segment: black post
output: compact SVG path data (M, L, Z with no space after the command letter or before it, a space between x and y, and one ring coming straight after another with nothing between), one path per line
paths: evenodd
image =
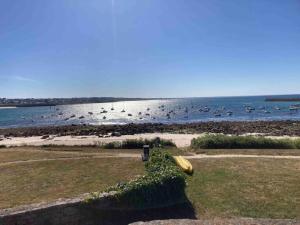
M144 145L143 147L143 151L142 160L144 161L148 161L149 159L150 149L149 145Z

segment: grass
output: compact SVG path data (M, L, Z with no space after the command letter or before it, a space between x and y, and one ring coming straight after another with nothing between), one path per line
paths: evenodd
M278 218L295 218L300 219L300 191L299 187L300 173L300 160L292 159L255 159L227 158L225 159L207 159L191 160L194 170L194 175L187 178L188 184L186 191L188 198L193 204L198 218L233 217ZM122 183L144 174L144 165L139 158L119 158L99 159L91 158L76 160L69 159L53 161L33 162L9 164L1 164L5 162L31 159L48 158L61 158L67 156L74 157L80 155L100 155L99 151L107 154L113 151L120 152L124 150L106 150L94 148L66 147L56 147L47 149L30 147L2 149L0 152L0 208L5 208L44 201L51 201L61 198L73 197L83 193L105 190L116 183ZM291 150L275 150L279 152Z
M4 208L13 207L19 205L55 200L59 198L64 198L76 196L83 193L92 192L106 189L106 188L119 182L123 182L133 178L136 176L144 173L143 164L140 159L131 159L111 158L109 159L88 159L74 160L52 161L13 164L9 165L0 165L0 208Z
M300 156L300 151L297 149L190 149L190 151L192 151L196 153L197 154L218 155L219 154L231 154L250 155L265 155L282 156L286 155L293 156Z
M248 136L238 136L216 135L208 135L193 139L191 143L191 147L195 149L300 149L300 139L290 140L292 139L274 139L262 137Z
M31 148L27 147L26 149L22 148L13 148L5 149L1 150L0 155L0 163L12 162L17 161L35 160L44 159L59 159L63 158L82 157L86 157L93 156L93 154L82 153L78 152L61 152L45 151L41 151L37 149L39 148Z
M202 218L227 217L242 217L265 218L295 218L300 219L300 190L299 186L300 174L300 160L266 159L204 159L200 160L191 160L195 172L188 180L187 194L194 206L198 216Z

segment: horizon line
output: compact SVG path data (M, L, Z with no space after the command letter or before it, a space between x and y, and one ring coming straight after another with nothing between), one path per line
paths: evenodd
M122 97L102 96L92 96L72 97L12 97L14 98L6 97L0 97L1 100L1 98L8 99L68 99L89 98L109 98L118 99L116 98L123 99L142 99L149 100L154 99L152 100L163 99L176 99L195 98L221 98L240 97L259 97L278 96L291 96L300 95L300 94L260 94L256 95L234 95L214 96L196 96L190 97L192 96L180 97Z

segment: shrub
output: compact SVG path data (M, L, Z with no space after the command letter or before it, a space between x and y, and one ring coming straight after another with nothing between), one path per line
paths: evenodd
M252 149L294 149L300 147L300 140L295 140L295 141L288 139L274 139L262 137L246 136L238 136L216 135L207 135L199 138L194 138L191 143L191 147L197 149L201 148L202 149L245 149L245 148Z
M157 138L151 139L130 139L120 142L113 142L102 145L103 148L108 149L134 149L143 148L144 145L148 145L152 148L157 147L176 147L176 145L170 140L165 140L158 137Z
M295 146L298 150L299 148L300 150L300 139L296 139L294 140Z
M187 200L185 193L185 188L186 184L184 175L174 162L172 157L169 153L160 151L159 149L156 149L152 151L151 150L150 159L146 164L146 175L143 176L131 181L111 187L106 192L115 191L114 199L116 200L119 206L124 206L128 208L136 208L141 209L166 206L184 202Z
M0 148L6 148L6 145L0 145Z

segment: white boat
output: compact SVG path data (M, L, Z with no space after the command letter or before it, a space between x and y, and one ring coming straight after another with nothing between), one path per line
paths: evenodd
M292 111L296 111L300 109L300 106L297 105L293 105L289 107L289 110Z

